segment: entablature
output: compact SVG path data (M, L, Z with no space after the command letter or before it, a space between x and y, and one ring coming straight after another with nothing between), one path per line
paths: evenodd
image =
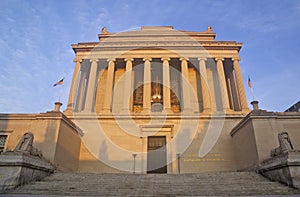
M166 43L159 42L139 43L139 42L126 45L125 43L104 43L106 44L98 43L85 43L73 44L72 47L75 53L85 51L114 51L123 50L121 51L128 50L143 50L147 49L156 50L208 50L233 50L238 51L242 48L242 43L233 42L225 41L219 41L218 42L214 42L192 43L188 42L182 43L175 43L177 42L170 43L164 42Z
M201 58L199 57L212 58L220 57L225 58L239 58L239 56L238 51L234 50L176 50L156 49L132 49L134 50L126 51L127 50L121 51L123 50L117 51L92 51L94 52L84 51L78 52L76 55L76 59L100 59L119 58L123 58L125 59L129 57L134 58L142 58L142 59L146 57L157 58L167 57L172 58L179 58L183 57L190 58Z

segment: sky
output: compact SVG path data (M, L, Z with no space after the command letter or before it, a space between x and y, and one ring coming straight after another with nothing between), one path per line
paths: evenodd
M270 111L283 111L300 100L299 88L300 80L300 1L286 0L264 0L244 1L232 0L228 1L196 0L155 0L151 1L131 0L125 1L117 0L113 1L91 0L87 1L79 0L66 0L62 1L52 0L0 0L0 113L40 113L52 110L54 105L61 94L62 110L66 108L73 71L75 64L73 60L75 55L70 45L80 42L93 42L98 41L97 35L104 26L110 32L119 32L138 28L149 25L154 26L168 25L177 30L204 31L211 25L216 35L216 40L235 41L242 42L243 46L240 52L241 61L240 62L248 103L253 100L251 92L247 85L248 76L250 76L253 86L254 98L260 102L260 108ZM52 85L65 76L64 85L53 87Z

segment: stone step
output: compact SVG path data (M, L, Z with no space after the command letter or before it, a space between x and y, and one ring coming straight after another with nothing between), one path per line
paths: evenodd
M294 189L283 185L276 182L272 182L259 175L254 172L233 172L213 173L191 174L118 174L73 173L64 173L58 172L41 181L28 184L10 191L6 191L7 194L45 195L83 196L174 196L181 195L190 196L199 195L203 196L230 195L246 196L249 195L285 195L300 194L299 190Z

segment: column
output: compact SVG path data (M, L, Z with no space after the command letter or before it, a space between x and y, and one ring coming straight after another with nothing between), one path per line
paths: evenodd
M132 63L133 59L131 58L127 58L125 59L126 63L126 69L124 85L125 85L124 89L124 93L123 104L122 111L127 112L131 111L130 110L130 99L132 88Z
M111 111L112 95L114 74L115 66L115 59L108 59L108 67L106 83L105 94L104 101L104 105L103 110L107 112L109 112Z
M94 111L93 106L93 104L95 100L96 80L98 65L98 59L91 59L90 62L91 62L91 66L90 71L88 84L87 89L86 99L85 104L84 111L86 112L90 112Z
M198 58L199 62L200 79L201 83L201 88L203 100L203 113L209 112L211 109L211 104L210 93L208 83L206 67L206 58Z
M247 100L246 98L242 76L239 63L240 58L232 58L234 70L235 71L236 81L238 92L239 97L242 110L248 110Z
M74 111L75 106L74 106L76 99L76 94L79 94L75 91L78 91L78 82L81 66L82 59L80 59L76 58L75 60L74 58L74 62L76 62L76 63L73 75L72 80L70 91L68 102L68 103L66 111Z
M170 93L170 73L169 64L170 58L162 58L163 64L162 63L163 69L163 100L164 110L167 112L171 112L171 108Z
M223 110L225 112L229 110L230 109L229 104L228 92L227 89L225 76L223 64L224 59L222 58L215 58L215 59L217 62L217 70L219 82L219 84L221 95Z
M183 107L183 111L190 111L192 110L191 106L190 91L191 85L189 84L188 75L188 64L187 59L183 58L180 58L181 63L181 67L182 89L182 93Z
M143 111L146 112L150 112L151 110L151 65L150 61L153 60L150 58L145 58L143 59L144 63L144 79L143 96Z
M78 88L76 99L76 103L75 110L79 112L82 111L84 104L85 94L84 96L85 82L87 76L87 72L83 70L85 68L81 68L80 82Z

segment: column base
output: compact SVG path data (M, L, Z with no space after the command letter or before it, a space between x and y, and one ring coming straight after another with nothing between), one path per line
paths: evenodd
M144 109L140 112L143 114L150 114L151 112L151 110L149 109Z
M194 113L192 109L190 108L186 108L188 109L183 109L181 113L184 114L193 114Z
M74 109L70 107L68 109L67 107L64 111L64 114L65 112L70 113L74 112Z
M212 113L212 110L209 108L205 109L202 110L204 111L200 112L204 114L208 114Z
M121 115L130 115L131 113L132 112L128 109L122 109L120 112Z
M242 108L242 110L240 111L244 112L249 113L251 110L248 108Z
M91 111L93 110L92 109L85 109L81 112L84 113L95 113Z
M172 108L167 108L163 110L163 112L169 114L174 112L170 109Z
M228 108L224 109L223 110L224 114L232 114L233 110Z
M69 111L67 108L64 112L63 110L63 114L67 116L70 115L72 115L74 112L74 110L70 109Z
M106 114L111 114L112 113L110 109L103 109L101 112L101 113Z
M231 114L229 112L231 111L224 109L222 110L212 110L211 113L213 115L222 115Z

